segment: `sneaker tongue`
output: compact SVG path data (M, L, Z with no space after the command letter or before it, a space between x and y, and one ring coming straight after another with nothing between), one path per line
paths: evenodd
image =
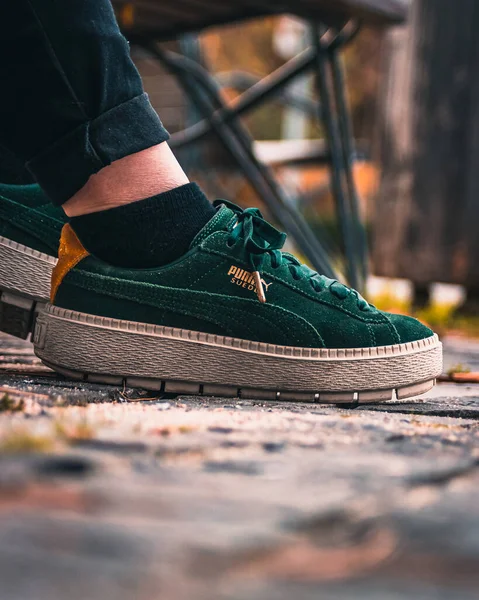
M227 231L232 222L236 220L236 216L233 211L222 204L218 207L215 215L209 220L192 241L190 248L196 247L200 244L213 233L217 231Z

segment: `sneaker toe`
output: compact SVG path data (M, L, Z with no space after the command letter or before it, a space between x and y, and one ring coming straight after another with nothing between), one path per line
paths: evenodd
M400 343L406 343L428 338L434 335L434 332L429 328L416 319L411 317L394 314L387 314L387 316L395 328L400 338Z

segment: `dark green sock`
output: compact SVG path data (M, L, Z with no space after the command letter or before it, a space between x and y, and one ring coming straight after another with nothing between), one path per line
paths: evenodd
M170 263L184 254L196 235L215 214L215 210L197 184L190 183L173 190L123 206L70 219L70 223L84 246L90 253L112 265L133 268L144 268L160 266Z

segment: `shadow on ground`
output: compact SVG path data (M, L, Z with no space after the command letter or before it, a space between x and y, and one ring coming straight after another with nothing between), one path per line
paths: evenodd
M5 336L0 338L0 593L1 600L91 600L210 599L229 600L352 599L393 600L407 598L473 600L479 587L479 385L441 384L423 399L348 410L319 405L199 398L151 398L152 393L60 380L34 358L30 345ZM479 364L479 344L451 340L446 346L446 364Z

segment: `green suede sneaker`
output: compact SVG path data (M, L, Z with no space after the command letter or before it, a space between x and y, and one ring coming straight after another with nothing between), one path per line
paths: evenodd
M32 330L37 314L46 303L49 297L52 270L55 265L61 231L66 220L62 210L51 205L39 186L35 185L14 185L0 184L0 331L12 334L25 339Z
M434 332L412 318L383 313L367 303L357 292L312 271L289 254L280 252L286 237L266 222L256 208L244 210L223 201L216 201L217 213L192 242L190 249L181 259L161 268L132 270L111 266L89 254L68 224L63 229L58 262L52 278L52 303L39 316L34 336L36 354L48 365L66 376L97 382L171 392L260 399L342 403L363 403L390 400L395 392L400 399L429 391L442 369L442 346Z

